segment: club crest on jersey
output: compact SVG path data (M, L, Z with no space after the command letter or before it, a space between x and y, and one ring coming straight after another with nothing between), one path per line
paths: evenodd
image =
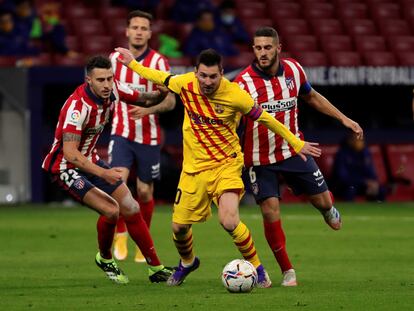
M252 191L254 195L257 195L259 191L259 187L257 183L252 183L251 186Z
M224 112L224 107L221 105L220 104L216 104L214 109L216 113L220 114Z
M81 179L77 179L76 181L75 179L74 186L74 187L80 190L84 188L85 184L85 182Z
M295 88L294 79L293 77L286 77L285 80L286 84L288 89L293 90Z

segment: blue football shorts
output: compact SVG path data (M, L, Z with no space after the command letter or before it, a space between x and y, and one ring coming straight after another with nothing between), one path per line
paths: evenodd
M250 187L257 203L259 203L270 197L276 197L280 198L280 174L292 190L295 195L299 195L304 194L309 195L313 195L325 192L328 188L324 177L315 161L311 156L307 156L307 161L304 161L300 156L296 155L283 161L268 165L256 166L248 168Z

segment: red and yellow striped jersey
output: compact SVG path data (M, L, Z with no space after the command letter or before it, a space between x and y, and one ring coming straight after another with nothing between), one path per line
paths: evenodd
M128 66L145 78L159 84L164 84L172 91L179 94L185 108L185 116L183 126L183 172L194 173L213 168L223 164L230 157L240 156L241 149L236 129L241 113L264 124L272 130L286 138L293 146L299 152L305 143L296 137L284 126L273 118L265 111L255 105L251 96L245 91L240 88L238 84L232 82L222 77L218 90L212 95L207 97L200 92L197 78L194 72L173 76L168 73L145 67L133 60Z

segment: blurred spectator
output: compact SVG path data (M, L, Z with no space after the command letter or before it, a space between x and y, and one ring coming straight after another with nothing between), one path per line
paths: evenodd
M171 19L177 22L184 23L191 23L196 21L198 16L201 11L208 10L214 12L215 8L210 0L176 0L172 7L171 6L170 17Z
M366 146L364 140L357 139L354 135L349 135L344 140L335 157L332 175L332 182L335 195L346 201L353 201L357 195L364 195L369 200L385 201L385 187L379 183L375 170L372 156L369 150Z
M195 57L203 50L211 48L215 50L220 54L224 56L234 56L240 54L233 44L229 36L215 25L213 12L210 10L202 10L197 19L195 26L187 39L183 49L185 55Z
M0 55L15 56L25 56L34 55L38 54L39 50L30 44L30 39L27 32L26 32L21 28L16 26L14 21L12 12L2 9L0 12Z
M15 17L16 27L20 28L22 32L26 33L31 39L37 43L42 51L49 52L54 52L62 54L65 54L70 57L75 56L75 52L68 49L65 42L66 34L64 27L60 22L59 12L60 6L59 2L49 1L40 4L39 13L38 15L30 0L15 0Z
M218 27L225 31L233 41L234 43L247 44L251 42L251 39L240 19L237 17L235 4L233 0L224 0L220 5L217 19L217 23Z

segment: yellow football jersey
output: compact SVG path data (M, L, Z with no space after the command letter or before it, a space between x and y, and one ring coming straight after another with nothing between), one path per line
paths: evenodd
M237 85L223 77L217 91L209 97L201 94L196 76L194 72L174 76L168 73L145 67L133 60L128 66L144 78L159 84L164 84L172 91L179 94L185 108L185 115L183 125L183 170L188 173L195 173L222 165L227 158L240 156L241 149L236 130L240 116L239 112L253 115L255 120L264 124L287 140L299 152L305 143L292 134L286 127L260 108L254 109L254 102L251 96Z

